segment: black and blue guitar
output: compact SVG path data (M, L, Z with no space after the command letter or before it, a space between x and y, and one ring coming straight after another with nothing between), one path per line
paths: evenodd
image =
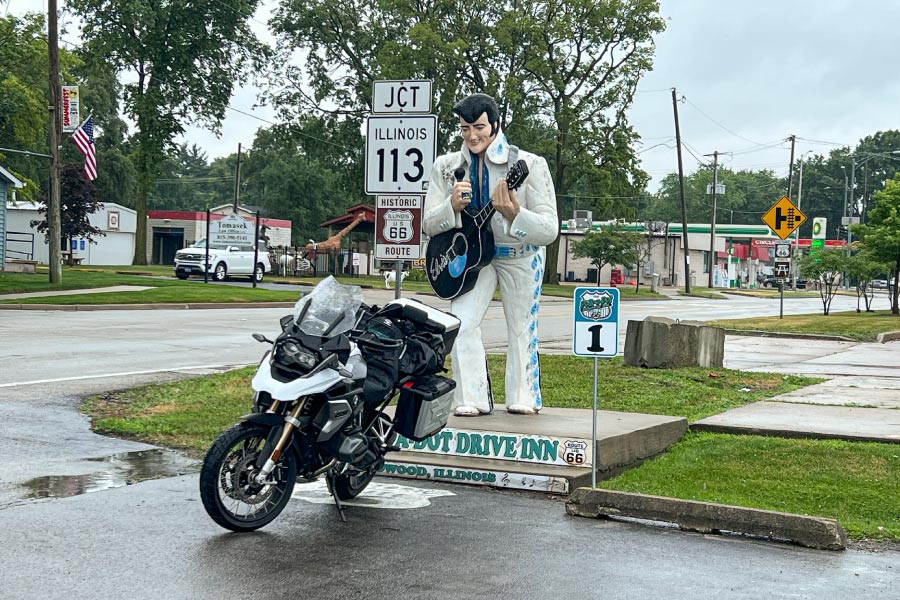
M443 299L452 299L471 290L477 280L478 272L493 259L495 251L493 233L489 224L495 211L492 202L488 201L487 205L478 210L468 206L461 213L462 227L436 235L429 240L426 250L426 275L436 294ZM523 184L529 172L527 165L523 160L519 160L512 166L506 177L507 187L511 190L516 190ZM457 169L456 177L459 182L466 171Z

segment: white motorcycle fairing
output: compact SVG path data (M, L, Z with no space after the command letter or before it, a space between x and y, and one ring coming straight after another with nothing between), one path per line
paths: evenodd
M272 352L267 352L263 358L251 383L253 391L269 393L274 400L285 401L291 401L303 396L324 392L345 379L337 370L330 368L323 369L309 377L301 377L288 382L282 382L272 378L269 358Z

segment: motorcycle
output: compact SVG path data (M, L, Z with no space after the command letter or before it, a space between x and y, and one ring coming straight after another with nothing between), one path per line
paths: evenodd
M346 520L342 502L359 496L383 464L387 452L400 450L395 445L398 435L421 442L447 426L455 381L441 374L459 328L459 318L411 299L395 299L381 307L364 305L360 287L340 284L330 276L298 301L293 314L280 319L282 333L273 341L256 332L253 339L273 346L264 355L252 380L253 411L219 436L206 454L200 474L200 492L204 508L217 525L240 532L257 530L274 520L288 504L296 480L313 481L323 475L342 520ZM395 412L385 410L397 398Z

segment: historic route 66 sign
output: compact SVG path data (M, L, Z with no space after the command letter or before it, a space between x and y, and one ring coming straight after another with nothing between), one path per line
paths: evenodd
M778 243L775 247L775 259L790 259L790 251L791 245L788 243Z
M618 316L619 290L615 288L586 288L580 287L575 289L574 298L574 322L573 351L575 355L616 357L618 351Z
M411 211L407 210L390 210L385 212L384 217L384 222L383 233L385 241L395 243L403 243L408 242L413 239L413 215Z
M375 229L376 239L375 258L382 260L413 260L421 258L421 232L422 210L424 200L422 196L376 196L376 210Z

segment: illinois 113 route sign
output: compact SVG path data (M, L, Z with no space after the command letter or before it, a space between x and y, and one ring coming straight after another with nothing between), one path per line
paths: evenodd
M800 210L787 196L783 196L762 216L762 220L780 239L785 240L796 229L806 221L806 216Z
M367 118L365 176L365 190L367 194L424 194L435 157L437 134L437 117L433 115L400 115L388 116L374 115Z
M618 319L619 293L618 288L593 287L577 287L574 293L574 322L573 351L576 356L615 357L618 353Z

